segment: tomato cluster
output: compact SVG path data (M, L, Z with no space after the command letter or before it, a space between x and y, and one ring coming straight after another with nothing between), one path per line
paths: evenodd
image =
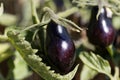
M47 55L50 60L61 72L66 73L70 71L75 61L76 56L75 51L75 47L73 42L69 35L69 33L68 33L66 28L60 24L57 23L53 20L51 20L47 26L47 31L46 29L47 34L46 41L46 49ZM90 42L95 45L99 46L106 47L113 43L115 35L115 31L112 24L112 13L109 8L105 7L104 6L101 10L100 8L100 13L98 14L99 9L98 6L96 6L92 8L91 16L90 21L88 26L87 35Z

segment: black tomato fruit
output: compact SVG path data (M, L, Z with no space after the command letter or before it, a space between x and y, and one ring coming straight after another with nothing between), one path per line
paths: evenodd
M106 47L113 43L115 36L115 31L112 24L112 13L110 9L106 7L103 7L100 11L100 15L99 13L98 19L96 18L98 11L98 6L94 6L96 7L93 7L91 15L90 24L89 22L87 34L90 42L95 45L102 46Z
M52 20L51 20L47 27L47 35L46 46L46 50L49 58L54 65L58 68L60 72L64 74L65 73L69 72L74 63L76 56L75 51L75 47L73 42L71 38L70 38L66 28L56 23Z

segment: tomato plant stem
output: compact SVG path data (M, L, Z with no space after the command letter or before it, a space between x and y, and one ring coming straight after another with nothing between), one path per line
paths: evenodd
M76 7L72 7L72 8L67 10L63 12L58 13L57 15L61 17L66 17L80 10Z
M39 18L38 18L35 6L34 0L31 0L31 7L32 19L34 24L39 23L40 23Z

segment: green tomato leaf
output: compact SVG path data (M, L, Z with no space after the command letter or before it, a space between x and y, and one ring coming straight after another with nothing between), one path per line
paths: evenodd
M94 78L96 74L97 76L98 72L97 71L92 69L89 67L85 65L84 65L80 75L80 80L90 80Z
M83 63L92 69L96 70L98 72L105 74L109 76L111 73L111 68L108 61L103 59L103 58L98 55L95 55L95 54L91 52L92 53L83 52L79 55L80 59L84 62Z
M113 48L111 44L110 46L106 47L107 50L111 56L112 58L114 54L112 47Z
M119 19L120 21L120 17L118 16L114 16L112 19L114 27L116 30L120 29L120 25L119 27L120 24Z
M0 43L0 49L1 47L0 54L0 63L12 55L13 55L14 51L13 53L13 47L12 49L10 43L6 43L8 42L4 43Z
M78 68L78 64L74 69L74 70L65 75L61 75L57 73L54 73L54 70L50 70L50 67L48 66L46 66L46 64L42 62L42 58L34 54L38 51L33 49L32 48L30 44L30 43L23 39L25 38L19 35L21 34L18 34L19 31L12 30L14 31L9 31L7 34L10 41L20 54L30 67L40 75L43 79L48 80L72 80L72 79L74 76Z
M15 66L13 70L14 78L16 80L21 80L31 75L32 73L32 72L28 70L28 67L26 63L22 58L18 52L16 50L15 55L14 66ZM19 74L20 73L22 74Z
M0 54L1 54L8 50L9 49L11 45L8 43L0 43L0 49L1 47Z

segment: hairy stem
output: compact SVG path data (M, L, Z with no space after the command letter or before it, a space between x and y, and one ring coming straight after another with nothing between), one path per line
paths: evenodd
M66 17L74 13L79 11L80 10L76 7L72 7L72 8L67 10L63 12L58 13L57 15L61 17Z
M32 19L34 24L40 23L39 18L38 18L35 6L34 0L31 0L31 7Z

